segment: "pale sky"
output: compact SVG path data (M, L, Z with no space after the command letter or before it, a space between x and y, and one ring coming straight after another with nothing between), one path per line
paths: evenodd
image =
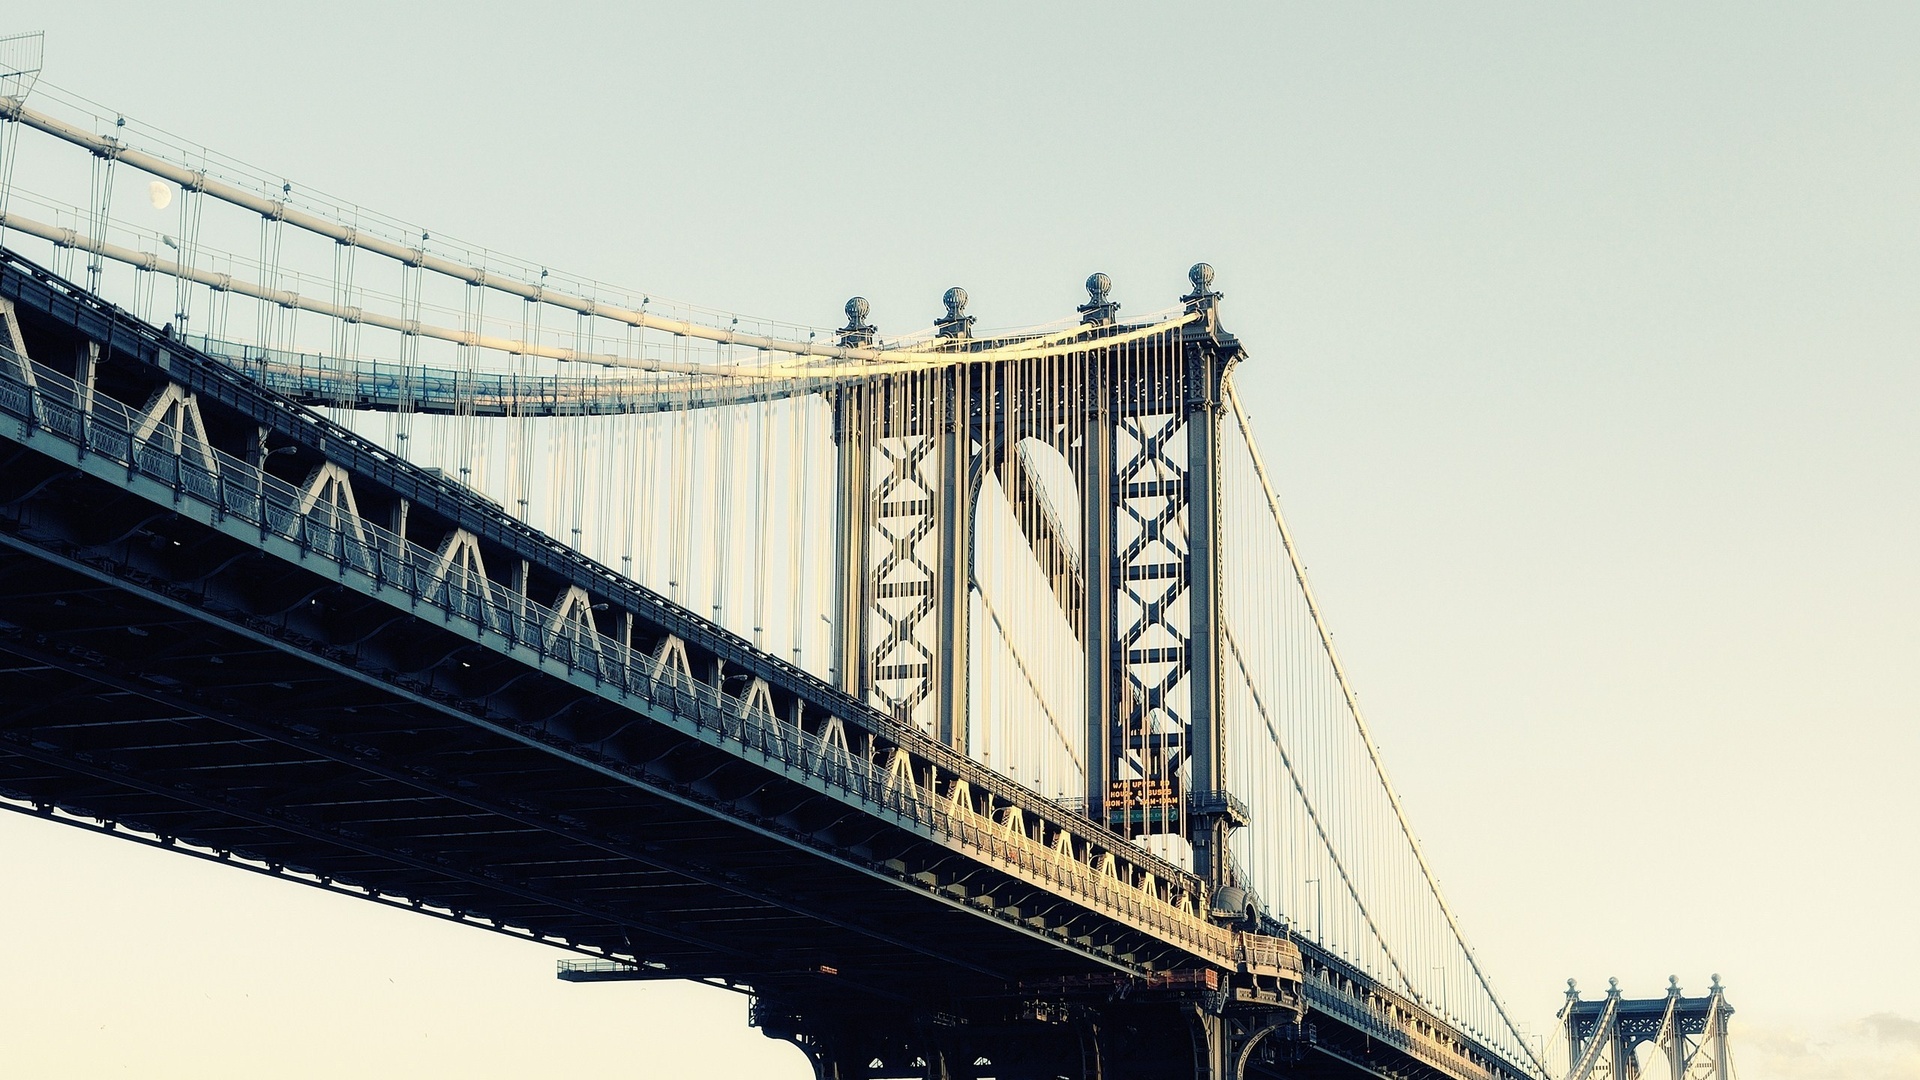
M1550 1035L1566 977L1652 996L1676 973L1691 992L1720 972L1739 1011L1735 1053L1742 1077L1920 1077L1920 784L1920 82L1920 6L1908 4L992 5L244 5L71 3L10 10L0 31L46 28L48 80L291 179L517 256L719 308L830 326L857 292L886 332L921 328L958 283L984 325L1023 325L1068 315L1089 272L1106 271L1129 312L1165 307L1195 259L1214 263L1230 327L1253 352L1238 379L1337 640L1431 860L1505 1000L1531 1030ZM807 1076L799 1054L745 1027L745 999L689 986L569 986L553 980L555 951L0 814L0 1075L30 1077Z

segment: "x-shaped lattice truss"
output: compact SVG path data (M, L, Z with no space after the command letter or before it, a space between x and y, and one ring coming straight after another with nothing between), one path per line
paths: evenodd
M1186 425L1184 413L1161 416L1126 416L1117 423L1115 478L1118 648L1124 677L1110 745L1141 778L1173 779L1186 759L1188 719L1186 704L1191 666L1187 594L1190 576L1187 524Z
M920 628L936 610L938 509L936 434L877 437L873 441L875 481L870 492L873 538L871 612L885 629L870 649L870 687L877 704L892 715L930 730L931 718L919 715L934 687L934 646Z

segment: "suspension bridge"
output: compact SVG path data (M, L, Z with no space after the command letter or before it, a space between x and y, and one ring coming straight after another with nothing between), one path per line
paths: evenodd
M1234 386L1258 375L1204 263L1165 309L1123 316L1112 281L1094 274L1085 304L1051 326L979 330L958 287L932 327L886 336L857 296L830 329L740 318L553 272L315 193L39 82L35 38L0 39L0 807L571 951L562 979L692 979L751 993L753 1024L800 1047L821 1077L1387 1076L1503 1079L1557 1075L1515 1024L1462 934L1393 792L1322 619ZM1626 1070L1612 1008L1568 1027L1574 1064Z

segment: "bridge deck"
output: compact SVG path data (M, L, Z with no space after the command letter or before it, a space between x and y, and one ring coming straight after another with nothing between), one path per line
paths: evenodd
M137 596L124 579L32 546L30 527L0 538L0 589L9 598L0 632L0 698L12 703L0 734L0 787L10 795L318 876L661 965L682 978L718 973L745 982L838 969L837 979L893 993L936 966L949 977L973 973L1002 983L1087 968L1087 963L1031 937L1007 933L956 907L875 884L852 867L827 865L786 843L697 808L702 788L768 784L713 751L665 740L655 750L689 780L677 799L478 725L429 696L397 687L351 662L326 663L285 639L368 618L300 570L247 559L230 570L284 614L278 627L240 619L215 621L160 592ZM151 518L145 507L71 480L44 488L36 515L83 505L92 521L197 565L217 565L233 554ZM515 678L513 665L414 626L407 628L413 661L455 655L468 684L483 689ZM772 791L760 797L770 817L797 810L842 818L819 827L858 830L843 839L882 850L912 846L884 825L789 794L776 803ZM10 484L44 482L18 458L4 463ZM566 696L564 690L529 680L524 697Z
M1181 873L962 759L529 532L496 509L243 382L230 371L16 264L5 268L0 294L19 302L31 355L71 357L89 341L107 344L91 393L38 364L37 387L12 384L7 432L0 469L0 651L5 651L2 785L11 796L478 918L688 975L807 974L899 994L977 977L999 985L1090 970L1150 971L1226 958L1232 937L1186 915L1185 945L1096 909L1105 906L1177 932L1183 921L1168 904ZM748 730L779 736L774 715L745 712L745 679L758 678L781 713L843 714L872 755L897 746L915 774L936 766L992 798L1089 839L1066 865L1048 867L1043 846L931 803L936 790L887 791L885 762L855 757L821 770L816 737L748 750ZM260 424L292 449L255 469L217 452L219 476L185 470L194 454L155 454L137 438L138 405L171 381L195 394L215 444ZM372 524L375 500L397 505L406 493L413 537L466 529L494 567L522 565L519 592L487 580L473 597L431 596L433 552ZM633 638L677 642L690 668L663 680L613 656L604 615L555 613L527 596L589 589L635 616ZM345 461L367 520L318 522L297 477ZM1162 899L1144 904L1119 882L1095 880L1092 841L1157 874ZM693 669L734 672L712 686L691 677ZM1095 903L1065 900L1061 886L1077 882ZM1005 865L989 869L978 854L999 851Z
M495 507L385 453L17 260L0 260L0 298L17 304L33 358L101 358L85 380L0 354L0 800L211 852L325 887L380 896L673 976L750 985L766 1002L815 1003L848 996L935 1017L947 1009L1031 1025L1039 1011L1173 1004L1161 1019L1244 1009L1249 1031L1290 1031L1301 1075L1518 1076L1419 1007L1287 942L1235 933L1211 922L1192 876L842 695L512 521ZM204 446L144 425L172 394L194 396ZM455 589L445 560L465 542L511 584L485 575ZM244 462L223 448L252 446L287 450ZM847 721L852 742L823 735L826 716ZM1160 1031L1157 1053L1185 1054ZM768 1004L768 1031L787 1021Z

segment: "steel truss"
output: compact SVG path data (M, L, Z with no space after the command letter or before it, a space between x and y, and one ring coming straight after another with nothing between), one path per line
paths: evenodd
M0 348L0 806L112 834L557 945L596 958L581 977L690 978L752 990L763 1029L804 1047L823 1076L981 1075L1156 1076L1272 1076L1302 1063L1377 1075L1505 1080L1519 1074L1416 1005L1289 941L1225 929L1207 917L1209 882L1139 850L1123 836L1047 801L519 524L497 509L267 392L23 261L0 256L11 343ZM1027 429L1073 451L1110 496L1124 471L1116 416L1187 414L1205 413L1208 385L1181 377L1157 400L1128 383L1102 383L1106 413L1037 408ZM1084 576L1120 579L1119 526L1088 516L1109 545ZM1113 592L1085 586L1088 641L1113 617ZM1204 591L1206 548L1190 541L1183 604ZM1015 451L968 447L978 469L1018 467ZM1118 630L1088 654L1114 660ZM1187 515L1210 514L1184 483Z
M56 316L21 342L37 356L79 356L74 377L19 356L13 379L0 378L0 411L18 419L3 501L17 514L5 547L18 569L55 559L69 591L143 596L167 582L187 582L189 601L155 592L142 603L178 604L167 623L194 626L214 603L225 631L247 637L254 677L275 650L294 649L333 673L261 680L271 685L375 685L445 719L494 726L500 738L555 744L587 769L614 770L650 789L735 820L782 846L795 843L1030 935L1047 926L1124 966L1229 949L1231 938L1206 923L1202 883L744 644L307 413L287 412L269 397L99 307L6 267L0 289ZM275 808L192 804L197 815L221 814L313 844L363 841L278 817ZM213 442L246 450L253 462L172 435L164 418L142 438L145 401L190 401L168 415L200 415ZM845 923L848 895L810 902L802 891L744 897L783 916ZM732 872L681 854L666 872L740 896L754 893ZM95 767L45 738L14 757L82 774ZM237 704L180 706L209 724L274 708L242 698ZM118 694L154 703L187 677L170 669ZM888 834L901 828L936 840L919 867ZM741 769L735 750L695 765L725 746L749 747L780 779ZM409 611L436 610L451 632L425 633ZM545 902L503 879L488 886L525 906ZM19 702L90 690L65 684L7 697ZM228 664L192 666L190 685L233 674ZM405 864L410 855L367 841L362 856ZM121 656L87 676L97 691L113 669L143 670ZM122 629L103 640L147 652L146 636ZM468 870L408 864L394 871L458 878ZM694 743L642 751L669 729ZM982 857L1014 872L991 881L977 872ZM670 940L690 933L657 919L648 932ZM84 633L138 622L119 610ZM280 559L319 568L261 576ZM269 441L286 441L291 458L260 453ZM546 830L559 818L548 815L511 831ZM431 789L429 773L414 770L403 782ZM234 643L207 643L205 656L237 651ZM0 643L0 651L33 652L26 640ZM165 775L149 762L126 776ZM625 937L594 939L607 952ZM1064 899L1084 891L1092 909ZM885 923L858 920L870 937ZM49 802L28 786L13 793Z
M845 569L837 611L837 678L846 692L964 752L967 747L970 594L978 587L973 566L974 519L986 476L1022 497L1040 487L1019 445L1029 438L1051 447L1068 462L1080 499L1081 534L1074 544L1046 506L1018 518L1033 557L1084 649L1087 696L1084 813L1125 836L1175 834L1193 843L1195 872L1215 891L1232 883L1224 845L1228 829L1245 823L1226 794L1221 755L1220 659L1216 652L1219 565L1218 436L1226 374L1242 355L1238 342L1220 328L1212 295L1197 288L1188 307L1205 315L1160 337L1102 347L1097 335L1076 352L1043 360L994 360L844 384L832 390L839 463L838 565Z
M1610 979L1607 994L1599 1000L1583 1001L1574 980L1569 979L1566 1001L1559 1013L1568 1046L1569 1071L1566 1080L1633 1080L1650 1075L1639 1060L1638 1048L1650 1043L1664 1063L1665 1080L1731 1080L1732 1068L1728 1049L1729 1021L1734 1009L1727 1001L1718 975L1714 975L1709 993L1702 997L1684 997L1677 978L1670 977L1667 995L1651 999L1624 999L1616 980Z

